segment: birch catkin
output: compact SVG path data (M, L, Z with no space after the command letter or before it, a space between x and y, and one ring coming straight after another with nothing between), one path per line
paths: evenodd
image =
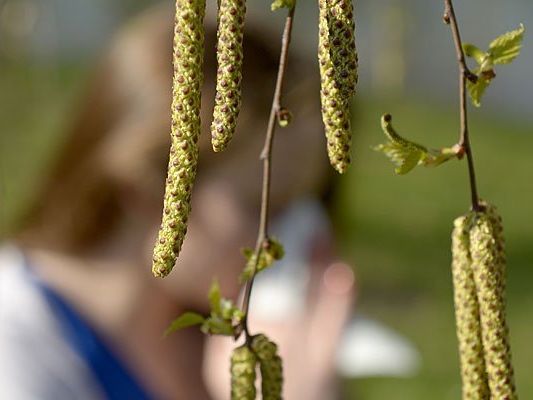
M211 127L212 139L212 145L215 152L223 151L233 136L236 126L237 119L241 105L241 87L242 75L244 18L246 9L245 0L219 0L217 43L217 58L218 66L214 113Z
M452 235L452 268L457 336L459 345L459 349L462 383L462 398L466 400L484 400L490 398L484 357L479 314L479 307L471 263L469 230L472 219L472 213L458 218L454 222L454 229Z
M245 345L235 349L232 354L231 359L231 400L255 400L256 396L255 382L256 378L256 371L257 357L253 351Z
M282 388L283 380L282 361L278 354L277 345L271 341L263 334L259 334L252 339L252 349L257 356L260 365L262 394L262 400L282 400Z
M198 156L198 140L200 132L200 112L204 42L203 20L205 13L205 0L176 0L176 15L174 35L174 47L173 60L174 70L172 96L171 144L162 221L154 251L152 272L157 276L164 277L171 271L179 254L187 228L187 222L191 207L191 194L197 168Z
M485 211L476 213L470 233L470 249L472 260L472 266L480 310L480 318L485 360L490 390L492 399L506 399L513 400L517 398L511 361L511 354L505 312L505 260L503 234L501 220L493 206L487 205Z
M340 173L344 173L350 163L351 131L350 112L350 101L355 93L355 87L357 80L357 58L354 29L352 0L318 0L319 8L319 62L321 78L321 94L322 114L327 142L328 156L333 167Z

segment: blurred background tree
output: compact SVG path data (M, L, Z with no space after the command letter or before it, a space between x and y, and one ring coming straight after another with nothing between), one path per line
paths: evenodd
M389 164L369 148L381 141L379 117L384 110L398 116L398 122L411 138L437 147L454 141L458 125L455 112L456 90L456 67L447 27L439 23L443 8L441 3L418 0L375 0L356 4L358 46L360 55L360 88L355 107L355 164L334 195L334 210L344 255L356 265L361 293L358 311L388 323L413 341L422 353L422 369L414 376L403 378L366 378L346 382L346 389L364 399L455 399L459 397L460 384L454 322L450 268L450 221L469 207L466 171L451 163L435 171L420 170L401 178L394 176ZM10 231L32 201L64 132L83 85L112 34L133 15L159 1L153 0L0 0L0 236ZM533 298L532 284L533 240L533 171L533 117L531 110L533 43L526 37L520 60L502 72L487 93L482 110L472 114L471 131L480 177L481 194L498 206L505 221L508 253L509 318L519 392L523 398L533 397L533 381L528 379L533 350L530 346ZM523 22L527 26L533 26L533 8L528 0L499 1L477 0L457 5L465 42L483 43ZM315 21L317 17L315 4L303 1L299 6L294 35L295 46L314 55L317 39ZM250 0L249 12L260 15L269 13L269 2ZM281 24L281 18L263 18L267 23Z

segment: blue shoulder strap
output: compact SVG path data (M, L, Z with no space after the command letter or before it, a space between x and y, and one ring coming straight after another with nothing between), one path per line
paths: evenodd
M56 317L62 326L65 339L76 353L84 360L105 394L108 400L147 400L155 398L147 394L147 393L126 367L105 343L96 331L70 306L53 290L29 271L34 281L50 305Z

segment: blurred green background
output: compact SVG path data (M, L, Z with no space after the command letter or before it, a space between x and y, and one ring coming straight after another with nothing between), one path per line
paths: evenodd
M355 105L355 163L347 176L340 180L334 201L343 254L356 266L360 291L358 310L390 326L414 342L422 356L422 368L416 376L409 378L372 378L346 382L346 390L361 399L458 399L460 394L450 270L450 235L453 219L469 209L469 197L466 163L452 161L436 169L417 169L407 176L394 176L392 164L383 156L370 149L385 140L379 129L379 116L386 111L394 115L396 128L406 136L432 147L449 146L455 142L458 130L458 116L456 106L456 69L449 32L440 23L441 5L417 1L400 2L390 0L361 5L362 22L359 28L362 88ZM66 127L75 103L98 53L116 28L131 15L154 1L66 2L70 20L77 14L80 21L99 21L101 29L84 30L60 13L47 22L39 22L40 13L33 15L31 9L5 9L11 3L31 5L31 1L0 1L0 219L0 231L5 235L31 202ZM529 42L515 67L502 68L481 109L471 111L471 131L481 196L499 207L506 230L508 261L508 310L518 389L522 398L533 398L533 380L529 379L533 349L531 345L533 317L530 311L533 306L533 207L533 118L530 112L533 84L530 75L532 54ZM459 8L466 38L484 46L495 36L514 27L525 19L533 22L533 9L527 0L504 3L475 1ZM312 51L316 42L307 40L314 27L303 27L296 35L296 41ZM55 23L52 39L35 38L33 29ZM58 0L35 3L39 12L56 10L63 3ZM7 22L22 11L28 25L13 30ZM70 30L82 32L67 44L59 40ZM264 12L264 2L255 1L251 7L258 13ZM486 19L498 23L481 25L468 22ZM313 15L314 9L306 3L302 13Z

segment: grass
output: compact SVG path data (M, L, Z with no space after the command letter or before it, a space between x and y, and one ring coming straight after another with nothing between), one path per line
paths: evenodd
M0 238L7 233L29 204L40 185L39 181L49 164L55 148L61 139L69 120L69 116L74 107L70 104L78 92L84 73L79 67L63 67L59 68L55 66L30 68L5 62L0 69Z
M450 236L453 219L469 209L469 188L465 162L452 161L435 169L418 168L406 176L394 176L392 164L381 154L369 148L385 140L378 123L382 112L393 113L396 130L407 137L435 148L455 144L458 127L456 110L442 105L403 101L368 102L359 105L356 131L356 162L347 177L341 180L335 204L336 215L342 240L343 253L356 267L361 290L359 310L390 325L414 342L422 354L423 364L420 373L413 378L397 379L362 379L347 383L347 388L363 399L456 399L460 397L460 384L455 336L450 269ZM533 240L533 197L532 182L533 160L530 153L533 148L533 128L515 122L494 118L494 113L472 112L471 131L481 196L497 206L504 219L508 258L508 308L519 394L524 398L533 397L533 388L529 368L533 353L530 343L533 318L530 311L533 300L532 282Z

